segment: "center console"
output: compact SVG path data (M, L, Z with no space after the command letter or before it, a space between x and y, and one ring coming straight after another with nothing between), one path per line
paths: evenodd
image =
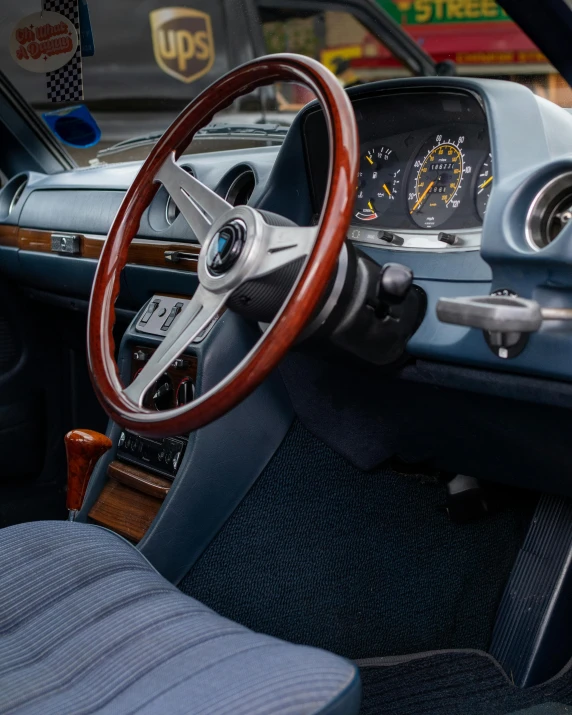
M158 512L180 469L188 444L188 435L160 439L142 436L128 430L122 430L115 444L115 457L107 467L107 480L97 500L89 512L89 519L93 522L111 529L132 541L137 542L143 537ZM142 310L134 323L132 333L141 336L141 342L131 341L121 349L129 349L126 380L132 382L156 350L159 341L171 328L189 299L175 296L154 296ZM143 404L146 409L161 411L179 407L192 401L195 397L198 362L196 356L183 354L171 364L144 396ZM211 326L199 338L203 340Z
M138 466L170 479L175 478L189 440L184 436L173 438L157 439L140 436L125 429L121 434L117 446L117 458L124 462ZM175 360L144 397L144 407L161 411L181 406L192 401L195 395L197 367L197 357L185 355ZM135 378L154 352L155 348L138 345L133 348L131 359L131 381Z

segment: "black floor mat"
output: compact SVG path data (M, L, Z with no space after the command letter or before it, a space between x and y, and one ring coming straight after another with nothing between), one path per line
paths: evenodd
M452 524L445 511L446 488L433 477L398 474L387 466L367 473L356 468L296 423L256 484L193 569L180 584L181 589L226 616L253 629L292 641L321 647L350 658L400 654L446 648L488 649L496 610L530 516L531 505L517 491L511 497L509 506L500 512L468 524Z
M363 686L363 701L361 715L504 715L545 703L572 704L572 671L569 663L559 675L542 685L526 689L515 687L497 662L485 653L471 651L447 651L409 656L407 660L395 658L379 659L376 665L367 665L368 661L359 662Z

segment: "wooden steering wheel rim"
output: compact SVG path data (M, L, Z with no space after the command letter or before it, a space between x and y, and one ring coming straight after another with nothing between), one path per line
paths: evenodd
M88 362L93 386L102 406L115 422L138 433L159 437L188 433L224 415L251 393L276 367L297 338L314 312L337 262L351 220L359 158L359 142L354 112L347 95L332 73L316 61L299 55L279 54L257 59L234 70L217 81L188 105L154 147L126 194L113 223L99 261L91 295L88 323ZM160 413L138 407L125 398L114 354L113 328L115 321L114 305L119 292L121 272L127 261L128 248L138 229L142 215L160 186L154 178L171 153L179 157L198 129L210 122L213 116L242 95L278 81L288 81L303 84L317 96L324 112L330 143L329 183L316 241L291 297L279 316L259 343L228 378L200 399L181 408Z

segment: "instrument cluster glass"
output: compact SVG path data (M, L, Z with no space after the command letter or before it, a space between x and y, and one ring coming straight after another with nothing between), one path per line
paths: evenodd
M493 173L487 122L484 112L476 97L469 93L441 90L399 91L382 92L353 102L360 134L361 152L352 225L363 235L362 229L414 232L437 232L479 228L482 224L493 185ZM325 191L326 176L323 167L327 167L327 147L324 141L323 115L314 111L306 120L304 130L316 210Z

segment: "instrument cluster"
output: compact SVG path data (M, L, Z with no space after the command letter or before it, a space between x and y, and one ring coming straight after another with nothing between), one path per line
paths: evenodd
M436 90L409 91L386 92L354 101L361 142L361 158L356 184L356 195L350 236L357 240L396 230L404 236L415 234L421 237L434 233L476 230L482 226L493 184L493 163L485 114L477 98L469 93ZM314 198L318 204L323 194L323 173L320 168L326 161L317 134L319 114L309 115L305 128L306 141Z
M478 221L483 221L492 186L493 178L491 152L480 146L473 127L466 126L461 133L439 129L429 135L410 160L402 161L395 146L403 148L410 136L384 139L383 143L363 149L358 176L354 220L360 224L388 228L406 228L410 224L425 229L435 229L453 221L458 228L471 227Z

